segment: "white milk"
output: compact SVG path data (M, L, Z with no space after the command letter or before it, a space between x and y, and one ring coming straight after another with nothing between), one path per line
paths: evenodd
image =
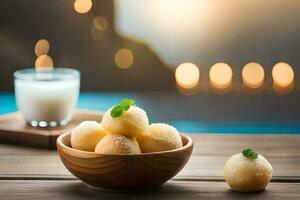
M64 125L68 123L72 118L72 114L76 106L79 94L80 82L79 78L68 79L64 80L56 79L51 79L44 80L44 77L40 77L36 73L34 77L38 77L30 80L15 78L15 91L17 106L24 116L27 122L33 126L51 126ZM60 74L56 74L56 76Z

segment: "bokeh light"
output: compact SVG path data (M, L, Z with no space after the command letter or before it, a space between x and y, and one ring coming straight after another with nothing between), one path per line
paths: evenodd
M210 84L216 89L221 90L225 90L229 88L231 86L233 73L231 68L228 64L224 63L215 63L211 68L209 72Z
M294 73L293 69L289 64L282 62L275 64L272 70L272 74L273 82L277 87L282 87L284 88L289 86L293 83L294 79Z
M274 90L276 94L281 95L287 95L293 91L294 87L294 82L292 82L289 86L285 87L281 87L277 85L273 82L273 90Z
M260 88L263 84L265 77L265 73L263 67L258 63L254 62L250 62L243 67L242 73L242 77L244 85L249 88L254 89Z
M81 14L83 14L89 12L92 7L92 0L75 0L74 5L74 7L75 11Z
M117 66L118 67L122 69L126 69L130 67L131 67L134 61L134 56L132 52L132 51L126 48L121 48L123 49L119 49L116 53L114 58L115 60L115 62Z
M177 84L181 87L186 89L190 89L195 87L198 85L200 78L200 71L198 67L193 63L189 62L187 62L180 64L176 69L175 73L175 77Z
M99 16L97 16L93 18L93 24L97 30L102 31L106 30L107 29L109 24L108 23L108 22L105 17Z
M36 60L35 63L36 70L37 69L42 69L47 68L45 69L52 68L53 68L54 64L52 58L49 56L44 54L44 55L39 56Z
M44 54L48 54L50 47L50 46L49 42L45 39L42 39L38 40L35 46L35 47L34 51L36 56L39 57L39 56Z

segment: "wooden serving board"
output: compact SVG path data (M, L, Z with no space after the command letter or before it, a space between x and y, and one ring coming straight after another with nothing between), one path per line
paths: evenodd
M88 120L101 121L102 113L100 112L88 110L76 110L73 117L72 121L67 125L62 127L50 128L37 128L28 126L21 113L19 112L10 113L5 115L0 116L0 143L12 143L25 145L32 146L47 148L56 148L56 140L58 136L76 126L82 121Z

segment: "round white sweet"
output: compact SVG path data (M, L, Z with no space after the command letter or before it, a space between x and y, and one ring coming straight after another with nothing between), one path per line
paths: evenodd
M177 129L170 125L162 123L154 123L156 124L151 124L145 132L144 134L137 138L140 145L141 151L145 153L151 152L155 152L164 151L175 149L182 147L182 143L180 134L178 133Z
M97 144L104 136L108 134L106 130L102 127L102 125L94 121L85 121L83 122L82 122L71 131L71 146L76 149L80 150L89 151L94 151Z
M110 133L113 134L117 134L132 137L136 137L143 133L147 128L149 123L148 118L145 111L144 110L140 108L135 106L132 106L120 116L113 118L111 115L111 108L105 112L105 113L102 119L102 124L105 129Z
M95 149L96 154L97 153L106 154L137 154L141 153L139 146L139 145L136 140L136 139L121 135L118 135L108 134L98 143Z
M271 164L260 154L257 159L253 159L245 157L242 153L240 153L230 157L225 164L224 169L224 176L226 181L232 190L243 192L247 192L258 191L265 189L272 177L273 171Z

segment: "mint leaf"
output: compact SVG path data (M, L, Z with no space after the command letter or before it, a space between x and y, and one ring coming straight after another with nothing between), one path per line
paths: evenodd
M257 159L258 158L258 154L251 149L244 149L242 152L243 156L248 158L251 159Z
M131 106L135 105L135 101L132 99L124 98L126 99L124 99L117 105L112 108L111 112L111 116L114 118L121 116L123 113L123 112L127 111L130 107Z
M126 112L130 107L131 106L135 105L135 101L132 99L125 98L127 99L124 99L119 103L120 107L121 105Z
M123 108L121 106L117 105L118 106L113 107L111 111L111 115L114 119L115 118L122 115L123 113Z

